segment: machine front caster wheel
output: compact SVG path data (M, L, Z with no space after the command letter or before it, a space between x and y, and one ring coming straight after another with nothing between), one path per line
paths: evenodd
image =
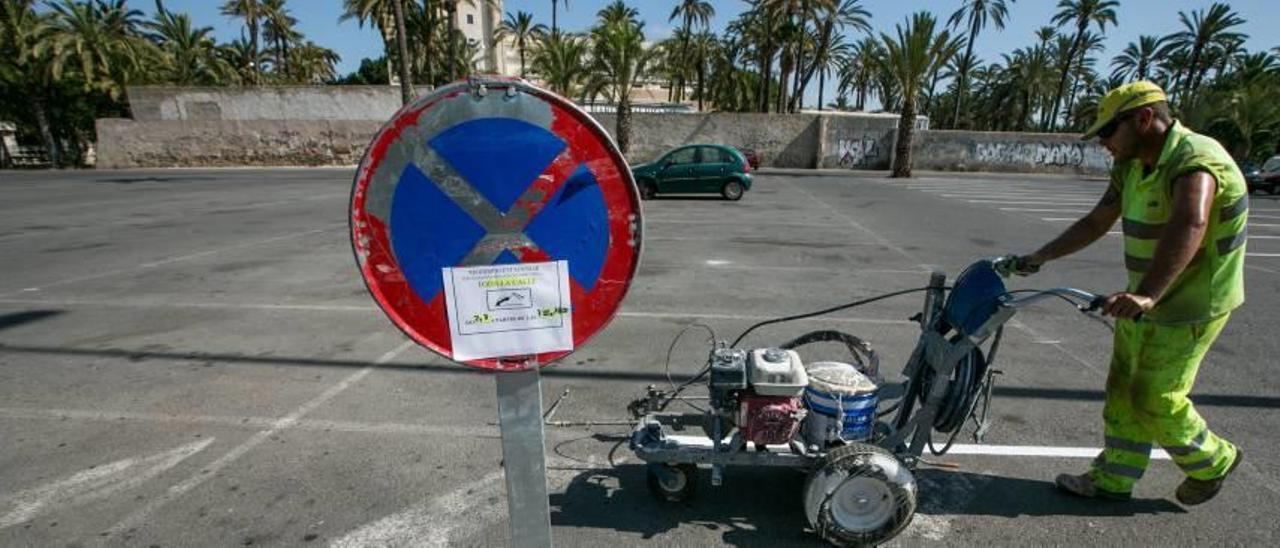
M831 450L817 469L809 476L804 489L804 506L809 525L826 540L836 546L873 546L892 539L909 524L916 510L916 486L913 475L906 466L885 449L861 443L854 443Z
M693 493L697 475L697 467L693 464L672 464L650 463L647 468L647 479L650 492L659 500L667 502L679 502L688 499Z

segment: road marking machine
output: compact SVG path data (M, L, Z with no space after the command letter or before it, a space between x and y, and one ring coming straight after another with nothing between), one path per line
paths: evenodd
M661 500L682 501L694 492L697 465L710 465L712 486L722 484L725 466L761 466L788 467L808 471L802 501L809 526L830 543L840 546L874 545L891 539L909 524L917 507L917 485L913 474L926 447L935 455L944 455L970 417L976 422L975 440L980 441L990 425L987 418L996 371L993 366L1005 325L1021 307L1049 298L1063 298L1085 314L1098 311L1104 298L1075 288L1008 291L1000 274L1009 272L1007 258L974 262L948 288L945 274L934 272L927 287L891 293L810 314L772 320L752 326L732 343L716 342L699 374L666 392L650 387L648 393L628 406L637 422L629 440L631 450L648 465L648 486ZM846 333L830 330L814 331L773 348L737 348L746 334L763 325L811 317L913 292L925 292L923 311L914 317L921 330L895 398L888 397L876 354L866 342ZM842 342L852 356L848 362L824 361L805 364L799 351L815 342ZM695 413L667 412L667 406L704 380L710 407ZM934 431L947 439L941 449L935 446Z

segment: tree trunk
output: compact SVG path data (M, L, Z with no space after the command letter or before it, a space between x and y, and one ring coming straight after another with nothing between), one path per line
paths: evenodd
M965 56L962 60L960 68L962 69L958 78L956 91L957 95L955 105L952 124L953 128L958 128L963 96L967 90L966 87L967 73L972 67L972 52L975 35L977 34L976 28L971 28L967 41ZM977 27L977 20L975 20L973 27Z
M423 43L424 61L424 78L427 86L434 88L435 84L434 77L434 72L432 64L433 60L434 29L435 27L435 11L431 4L431 0L424 0L423 2L426 21L426 36Z
M446 7L448 18L448 26L446 35L448 43L448 71L449 81L453 81L459 78L457 62L457 54L456 50L457 42L454 34L456 27L456 2L450 2Z
M757 100L759 108L759 112L764 113L768 112L770 90L771 84L772 61L771 40L767 34L765 46L761 52L762 57L760 62L761 72L761 81L758 87L759 93Z
M560 0L552 0L552 34L554 35L558 34L557 16L558 12L557 8Z
M1197 44L1193 49L1188 72L1186 96L1189 97L1193 96L1199 86L1203 70L1199 67L1199 63L1202 52L1202 48Z
M48 106L40 90L30 90L29 95L40 134L48 155L50 164L56 168L62 168L62 159L57 142L54 137L48 112Z
M396 27L397 42L400 59L399 71L401 83L402 104L407 104L412 100L413 94L409 68L410 64L408 51L402 0L392 0Z
M247 5L248 11L247 16L250 35L251 63L253 71L253 85L260 85L261 81L261 68L258 63L259 57L258 53L259 49L258 34L259 36L259 28L255 3L252 2Z
M520 75L521 79L525 79L526 75L525 64L525 50L523 38L518 46L520 59Z
M899 120L891 178L911 178L911 146L914 132L915 106L916 98L904 95L902 112Z
M698 102L698 111L703 113L704 107L704 99L705 91L704 87L705 75L705 68L703 60L699 58L698 62L697 73L698 82L697 86Z
M624 156L629 153L630 136L631 128L631 105L628 93L624 90L620 95L617 108L616 131L619 149Z
M1068 52L1066 66L1062 71L1059 83L1049 118L1049 125L1053 126L1056 122L1059 113L1059 109L1062 98L1066 90L1066 82L1071 70L1072 65L1082 40L1086 25L1082 24L1078 26L1077 34Z
M824 107L823 103L824 95L825 74L826 70L824 69L820 69L818 75L818 95L817 100L818 103L817 108L819 112L823 111Z

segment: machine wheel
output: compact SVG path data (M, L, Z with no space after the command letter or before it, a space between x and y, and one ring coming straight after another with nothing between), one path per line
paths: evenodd
M653 199L656 195L656 185L651 181L642 181L638 184L640 196L643 200L648 200Z
M823 538L835 546L872 546L892 539L909 524L916 510L916 484L910 470L887 450L871 445L856 443L830 450L820 467L810 474L804 489L804 508L810 526Z
M742 184L734 179L725 183L722 188L722 196L728 200L735 201L740 200L743 196L744 192L744 188Z
M647 469L647 479L650 492L659 500L667 502L679 502L688 499L694 491L697 477L697 465L687 463L681 464L672 464L650 463Z

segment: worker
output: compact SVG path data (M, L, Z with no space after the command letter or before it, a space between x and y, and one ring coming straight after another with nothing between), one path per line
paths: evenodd
M1153 442L1160 444L1187 476L1174 492L1177 500L1187 506L1205 503L1219 492L1225 479L1240 465L1243 453L1237 446L1211 432L1188 398L1202 359L1225 326L1232 311L1244 302L1243 271L1248 203L1246 183L1234 160L1215 139L1192 132L1172 117L1164 91L1152 82L1140 81L1118 87L1101 98L1095 123L1083 134L1086 140L1097 137L1114 159L1109 186L1092 210L1052 241L1030 255L1011 255L1001 262L1006 273L1027 274L1036 272L1047 262L1077 252L1107 234L1118 218L1122 220L1127 289L1106 297L1102 310L1117 319L1103 412L1105 445L1086 474L1062 474L1054 481L1059 489L1080 497L1127 500L1148 465Z

